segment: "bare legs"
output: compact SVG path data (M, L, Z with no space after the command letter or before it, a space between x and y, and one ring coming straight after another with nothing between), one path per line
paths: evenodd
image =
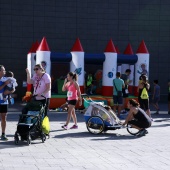
M76 126L77 124L77 118L75 112L75 106L73 105L68 105L68 113L67 120L65 125L68 125L72 116L73 120L73 121Z
M5 113L0 113L1 117L1 123L2 133L5 133L6 125L6 120L7 114Z
M121 111L122 107L121 105L114 105L113 109L116 114L116 108L118 110L118 114L116 115L120 116Z

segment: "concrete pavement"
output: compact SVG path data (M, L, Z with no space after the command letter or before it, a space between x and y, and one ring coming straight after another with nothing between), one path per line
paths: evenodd
M161 104L161 110L159 115L153 115L154 121L151 128L148 129L149 134L143 137L134 137L129 134L126 129L115 130L111 130L106 133L95 135L89 133L86 128L83 115L79 113L77 113L79 129L74 129L64 130L60 127L65 123L67 113L61 113L53 111L49 112L49 117L51 126L50 139L47 139L43 144L40 139L33 141L31 145L27 147L26 142L19 142L19 145L15 145L13 137L17 126L18 116L21 112L22 106L21 102L9 107L8 121L6 133L9 139L8 141L0 141L0 169L18 170L29 169L34 170L40 169L49 170L64 170L68 169L81 170L92 169L94 170L99 169L103 170L107 169L124 170L170 170L170 134L169 136L170 129L170 115L167 114L167 108L166 104ZM72 121L69 126L71 127ZM151 109L153 113L153 108L151 108Z

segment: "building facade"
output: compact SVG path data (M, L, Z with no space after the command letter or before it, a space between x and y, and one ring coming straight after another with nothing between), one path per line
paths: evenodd
M149 79L152 87L154 79L158 79L161 87L161 98L166 100L167 88L167 82L170 77L169 64L170 66L170 1L168 0L115 0L31 0L17 0L13 1L9 0L0 0L0 56L1 60L0 64L4 65L6 69L13 71L17 80L19 85L16 91L18 98L21 98L25 92L23 85L23 81L26 81L26 74L25 70L27 62L27 54L33 42L38 41L40 42L44 36L46 37L50 50L54 52L62 52L69 53L71 48L78 36L86 53L103 53L107 43L112 38L114 45L118 47L121 53L123 53L128 43L130 43L134 52L135 53L141 41L144 40L150 54Z

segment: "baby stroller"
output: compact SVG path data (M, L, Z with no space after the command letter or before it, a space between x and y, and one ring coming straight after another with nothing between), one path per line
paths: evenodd
M96 102L94 101L90 98L85 94L82 95L82 96L84 100L84 106L88 107L85 110L84 116L87 128L88 131L93 134L98 134L104 132L102 131L106 132L108 130L114 130L122 128L122 126L120 121L116 114L114 112L109 106L105 105L101 102ZM88 99L86 98L88 97Z
M47 124L45 128L43 125L43 121L46 120L47 116L44 119L45 108L46 106L41 103L42 102L31 100L33 101L28 102L21 112L23 113L19 115L19 120L17 125L17 129L14 136L15 143L16 145L19 143L19 139L21 139L21 141L26 141L28 145L30 145L32 140L38 139L38 138L42 139L43 144L46 139L46 135L50 136L49 135L49 122L47 122L48 126Z
M84 100L85 111L84 112L84 116L87 128L88 131L93 134L99 134L108 130L114 130L122 128L126 128L128 132L132 135L137 135L139 132L139 130L135 128L134 128L129 124L128 123L126 127L121 125L123 124L122 123L112 109L108 106L103 104L103 102L96 102L91 99L87 94L82 94L82 96Z

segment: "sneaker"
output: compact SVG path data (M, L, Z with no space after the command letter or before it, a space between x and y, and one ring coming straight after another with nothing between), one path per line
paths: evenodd
M149 132L145 129L141 129L137 136L146 136L144 135L148 133Z
M145 128L145 134L148 134L148 132Z
M67 130L68 129L67 125L60 126L64 129Z
M73 125L70 129L78 129L78 126L77 125Z
M7 141L9 139L5 136L7 135L1 135L1 140L3 140Z

